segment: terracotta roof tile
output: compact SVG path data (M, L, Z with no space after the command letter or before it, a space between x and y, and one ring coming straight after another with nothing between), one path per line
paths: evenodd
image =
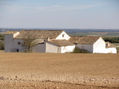
M47 42L54 44L58 46L66 46L75 45L71 42L66 40L52 40Z
M83 37L79 36L72 36L70 40L71 42L81 44L93 44L95 42L99 39L99 36L87 36Z
M42 39L36 39L31 42L31 46L38 45L36 44L44 43L44 40Z
M14 34L16 32L20 32L20 34L19 35L14 38L17 38L22 39L30 37L30 38L37 39L38 38L43 39L47 39L48 38L53 39L57 37L62 31L63 30L24 30L20 31L11 31L5 32L9 34Z

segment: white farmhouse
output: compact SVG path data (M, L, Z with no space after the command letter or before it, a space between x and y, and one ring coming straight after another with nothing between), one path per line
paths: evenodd
M25 48L23 44L24 44L24 39L31 39L33 40L31 50L32 52L36 52L51 53L61 53L72 52L74 50L75 46L74 44L68 41L70 38L70 37L65 31L59 30L24 30L20 31L10 31L6 32L5 37L5 52L24 52Z
M86 36L84 37L75 36L71 37L70 41L74 43L75 44L77 45L75 46L81 49L84 49L92 53L117 53L116 47L111 47L107 46L106 42L104 41L102 37L94 36Z
M24 44L25 40L23 39L30 39L32 40L31 44L31 48L30 46L32 52L36 52L49 53L62 53L73 52L76 46L77 47L81 49L84 49L92 53L117 53L116 47L113 46L108 43L108 44L104 41L102 37L94 36L84 36L86 37L74 36L70 37L65 31L59 30L23 30L21 31L10 31L6 32L5 37L5 52L23 52L25 51L25 47Z

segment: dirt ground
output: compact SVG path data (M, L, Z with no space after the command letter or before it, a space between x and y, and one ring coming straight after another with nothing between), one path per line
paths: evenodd
M112 54L69 54L50 54L30 53L0 53L0 89L26 89L119 89L119 54L116 55ZM44 82L41 81L46 81ZM55 81L53 82L50 81Z
M0 89L119 89L118 87L113 87L101 86L87 85L76 84L72 83L74 84L70 83L58 82L42 81L43 82L35 81L0 81Z

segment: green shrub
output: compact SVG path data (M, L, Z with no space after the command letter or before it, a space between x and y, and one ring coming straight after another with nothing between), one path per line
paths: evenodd
M74 53L90 53L90 52L84 49L79 49L81 48L76 47L73 52Z

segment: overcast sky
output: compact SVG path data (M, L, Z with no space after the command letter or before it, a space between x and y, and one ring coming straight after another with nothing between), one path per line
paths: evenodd
M110 29L119 29L119 0L0 0L0 28L83 28Z

